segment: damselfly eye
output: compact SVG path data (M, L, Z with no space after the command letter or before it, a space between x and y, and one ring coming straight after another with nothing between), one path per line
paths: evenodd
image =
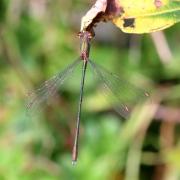
M83 37L83 33L82 32L78 32L77 36L80 38L82 38Z
M88 39L92 39L93 37L91 33L88 33Z

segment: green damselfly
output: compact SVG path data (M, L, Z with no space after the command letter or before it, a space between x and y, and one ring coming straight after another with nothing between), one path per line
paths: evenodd
M57 87L60 87L66 79L73 71L79 63L82 63L82 74L80 88L79 105L78 103L77 119L75 133L74 143L72 151L72 163L75 164L77 160L78 156L78 148L79 134L81 115L83 96L84 87L87 65L89 64L91 68L98 78L105 89L111 93L116 101L115 108L120 115L126 118L128 116L131 106L137 102L145 99L150 95L142 89L136 87L132 84L124 80L113 74L91 60L89 59L90 47L90 43L93 36L91 32L87 31L83 31L79 33L80 43L81 41L80 50L80 57L62 71L50 79L45 82L42 86L33 93L30 96L27 106L28 111L32 111L32 110L37 108L39 105L57 92ZM132 99L133 96L133 101Z

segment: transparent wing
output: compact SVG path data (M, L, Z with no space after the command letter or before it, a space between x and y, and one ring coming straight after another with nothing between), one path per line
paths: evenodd
M104 93L105 96L107 96L108 101L112 106L122 117L127 118L129 115L134 105L138 103L143 101L149 97L149 94L145 91L140 88L137 87L131 83L122 78L118 77L117 75L113 74L105 69L99 65L95 64L93 61L89 60L89 64L90 64L93 70L98 77L98 79L103 86L104 89L102 93Z
M63 84L64 80L68 78L70 76L77 66L81 61L78 59L75 61L62 71L58 73L58 74L54 76L50 79L46 81L36 90L34 92L28 93L27 108L27 112L28 114L32 114L33 112L38 110L39 109L38 107L50 97L54 95L58 91L59 87Z

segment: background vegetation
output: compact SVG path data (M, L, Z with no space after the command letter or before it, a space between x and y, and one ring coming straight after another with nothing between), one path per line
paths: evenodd
M95 62L101 64L109 70L134 82L148 89L153 89L151 101L138 108L128 120L123 120L119 115L96 104L90 101L98 98L95 84L91 76L87 76L86 87L86 92L82 119L78 166L71 166L71 153L77 108L77 98L79 94L80 67L77 71L77 79L71 78L61 89L61 94L50 100L49 106L36 115L30 117L26 116L26 106L27 92L31 91L45 80L64 68L74 60L79 54L79 40L76 36L80 26L80 19L92 4L92 1L73 0L69 1L59 0L50 1L46 0L1 0L0 5L0 180L22 180L33 179L54 180L58 179L69 180L75 179L80 180L118 179L135 180L141 179L146 180L150 179L157 180L163 179L172 180L180 179L180 133L179 129L180 115L180 54L179 50L180 40L180 23L162 32L142 35L132 35L124 34L111 23L99 24L96 30L96 36L92 43L91 56Z

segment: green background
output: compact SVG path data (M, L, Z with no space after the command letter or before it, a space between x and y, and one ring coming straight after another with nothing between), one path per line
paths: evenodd
M26 180L30 179L45 180L54 180L58 179L67 180L86 180L115 179L138 180L159 179L172 180L180 179L180 133L179 129L180 115L180 37L180 23L158 34L133 35L124 34L111 23L100 23L95 29L96 35L92 42L91 57L94 61L109 70L143 88L152 90L151 99L132 113L131 117L125 120L113 111L111 107L105 109L97 91L98 87L89 71L87 76L80 133L79 160L76 166L71 166L71 153L77 109L81 71L79 66L73 75L60 89L54 98L48 101L48 105L37 107L34 114L29 117L26 112L26 104L28 92L34 90L44 81L65 68L79 56L79 39L76 34L79 30L81 17L85 14L92 5L91 1L85 1L73 0L69 1L59 0L50 1L46 0L0 0L0 7L0 180Z

